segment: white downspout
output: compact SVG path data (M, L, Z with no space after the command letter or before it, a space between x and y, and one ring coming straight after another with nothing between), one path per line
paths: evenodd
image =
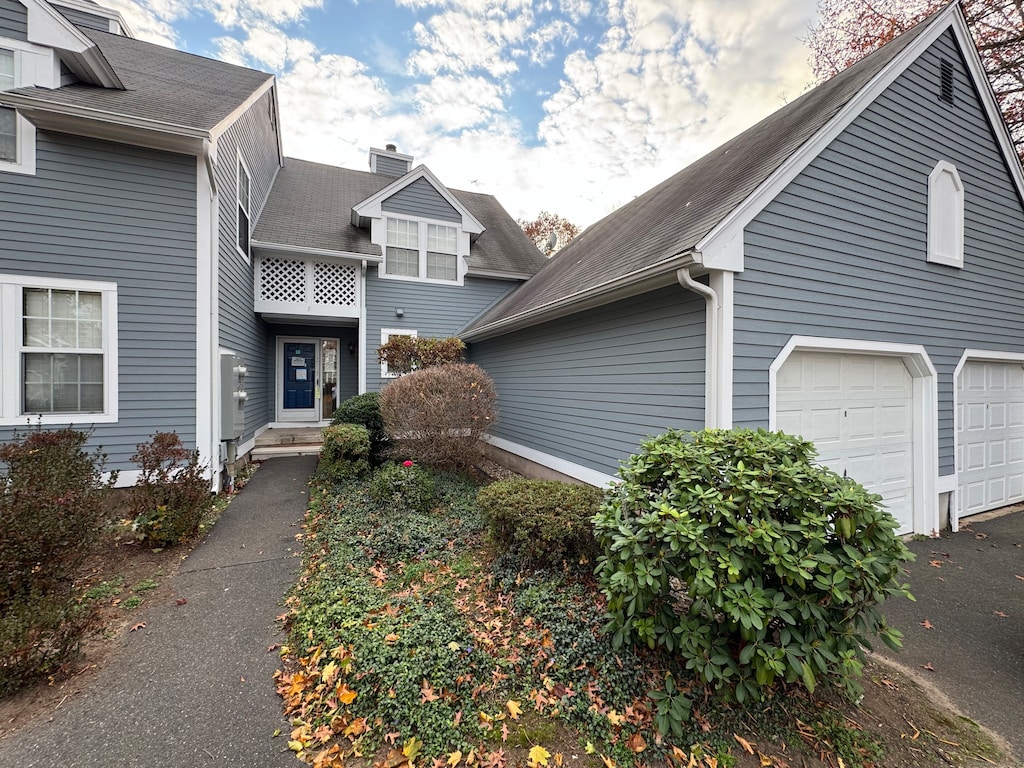
M357 293L359 304L359 325L357 337L357 366L358 374L357 390L360 395L367 391L366 372L366 284L367 262L364 258L361 263L360 279Z
M720 315L721 302L719 296L711 287L695 281L690 273L691 264L676 270L676 276L680 285L703 296L706 301L706 373L705 396L705 428L716 428L721 426L721 410L719 406L722 395L721 388L720 365L721 330Z

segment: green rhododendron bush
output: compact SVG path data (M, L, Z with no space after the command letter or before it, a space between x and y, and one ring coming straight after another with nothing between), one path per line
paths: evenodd
M910 595L900 580L902 564L913 557L894 533L898 524L883 508L880 497L867 492L861 485L813 462L816 454L812 443L781 433L736 429L688 433L673 431L647 441L619 470L620 483L609 495L594 521L602 553L596 573L607 596L613 644L638 643L678 653L711 690L741 702L760 699L781 682L802 684L812 692L821 681L839 684L855 695L870 635L877 635L893 648L900 644L900 632L888 627L877 606L890 595Z

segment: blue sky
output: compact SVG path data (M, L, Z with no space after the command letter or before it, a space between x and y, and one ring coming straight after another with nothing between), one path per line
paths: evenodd
M428 166L450 187L494 194L515 217L531 218L544 209L559 213L585 227L800 94L811 80L807 49L801 41L815 17L815 0L297 0L99 0L120 11L139 38L271 72L278 76L284 149L289 156L366 170L368 149L390 143Z

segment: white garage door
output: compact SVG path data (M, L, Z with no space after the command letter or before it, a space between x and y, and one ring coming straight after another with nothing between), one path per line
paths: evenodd
M968 362L961 371L958 381L958 411L957 415L958 447L957 461L960 517L974 514L1024 500L1024 370L1020 363L988 362Z
M900 524L900 533L912 531L913 495L913 379L901 358L869 355L799 352L792 354L779 370L776 380L776 425L781 431L802 436L816 444L820 461L838 473L851 477L873 492L881 495L889 511Z

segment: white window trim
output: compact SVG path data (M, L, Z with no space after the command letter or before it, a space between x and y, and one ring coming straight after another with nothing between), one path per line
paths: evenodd
M236 150L235 207L234 214L235 226L233 236L236 251L248 262L251 260L253 220L252 210L253 206L253 197L252 175L246 162L240 150ZM239 196L239 183L240 175L243 169L248 180L248 202L246 213L248 220L248 253L241 248L238 241L239 211L241 207Z
M381 346L387 343L390 337L400 335L409 336L413 338L418 338L418 331L414 329L397 329L381 328ZM398 378L401 374L390 372L386 362L380 362L380 377L383 379L393 379Z
M470 249L470 235L455 222L431 219L423 219L384 212L382 219L374 219L371 224L371 241L380 246L384 259L378 267L378 276L383 279L425 283L448 286L463 285L467 270L466 257ZM387 274L387 223L389 219L416 223L418 226L419 276ZM454 281L426 277L426 271L428 243L428 225L436 225L455 229L457 238L456 267L457 277Z
M0 275L0 393L0 425L7 426L55 425L113 423L118 422L118 379L117 284L112 283L17 275ZM67 413L37 414L21 412L22 378L21 353L21 336L24 288L35 288L97 292L102 295L102 325L104 360L104 407L102 413Z
M27 42L0 38L0 47L14 52L14 80L16 88L34 85L50 88L59 87L59 68L53 51ZM36 175L36 127L19 113L16 115L17 145L17 160L13 162L0 161L0 172Z
M952 163L943 160L938 162L930 174L928 181L927 246L927 262L959 268L964 267L964 186L956 168ZM938 184L944 177L952 180L956 196L952 211L945 205L941 205L937 195ZM941 235L946 229L940 226L940 222L945 223L952 216L954 228L952 243Z

